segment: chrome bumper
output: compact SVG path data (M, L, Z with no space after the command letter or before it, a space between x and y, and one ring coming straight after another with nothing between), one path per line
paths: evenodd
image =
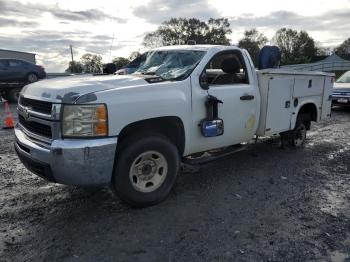
M15 132L16 141L15 146L16 151L23 164L32 172L53 182L70 185L102 185L111 183L117 142L117 138L85 139L75 139L53 140L50 146L45 147L37 144L28 137L20 128L16 127Z

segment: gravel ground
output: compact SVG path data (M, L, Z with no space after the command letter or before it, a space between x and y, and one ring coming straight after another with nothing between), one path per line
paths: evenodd
M257 145L251 144L247 150L189 172L182 172L171 195L165 202L153 207L142 209L133 209L125 205L106 188L80 188L51 184L33 175L23 167L14 152L12 145L14 137L12 130L0 130L0 172L1 176L0 211L0 261L216 261L350 261L350 149L350 109L334 109L331 121L314 125L308 135L308 144L302 149L280 148L278 139L262 139Z

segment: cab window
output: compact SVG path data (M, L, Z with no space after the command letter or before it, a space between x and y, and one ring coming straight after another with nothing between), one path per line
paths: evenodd
M249 84L248 72L241 52L237 50L238 51L223 52L215 55L207 65L205 70L208 79L209 85L230 85L245 84Z
M17 60L9 60L9 66L12 67L18 67L22 65L22 62Z
M7 60L0 60L0 68L4 68L8 67L8 63Z

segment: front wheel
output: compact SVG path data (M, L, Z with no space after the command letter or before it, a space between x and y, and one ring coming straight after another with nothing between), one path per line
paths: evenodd
M29 73L27 76L27 83L33 83L38 81L38 76L34 73Z
M150 206L158 203L164 200L168 195L174 185L180 164L180 159L178 151L175 145L166 138L161 136L150 136L132 142L128 144L121 145L117 153L116 167L112 182L112 186L119 197L124 201L133 206L140 207Z

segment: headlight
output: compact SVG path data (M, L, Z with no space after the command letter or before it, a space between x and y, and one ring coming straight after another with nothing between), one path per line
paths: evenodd
M99 104L97 105L64 105L63 109L62 124L62 135L65 137L91 137L108 136L108 127L107 110L105 104Z

